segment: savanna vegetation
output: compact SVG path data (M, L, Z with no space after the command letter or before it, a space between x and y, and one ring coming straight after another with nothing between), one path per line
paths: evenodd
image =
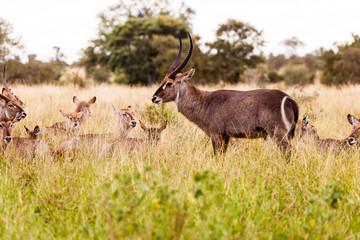
M217 158L213 156L211 142L204 133L178 113L175 104L153 105L150 99L156 87L132 87L100 85L81 90L72 87L48 85L32 86L19 85L13 88L27 105L28 117L16 124L13 136L25 136L23 124L32 129L35 125L48 126L63 119L58 109L73 110L72 96L76 94L81 100L97 96L97 101L91 108L92 116L82 129L81 133L97 133L116 132L118 117L113 112L111 105L124 108L130 105L136 110L136 118L149 126L159 126L166 120L170 121L157 145L144 145L135 151L120 150L104 157L96 150L83 146L61 158L48 155L38 156L32 159L10 155L3 156L0 162L0 235L2 239L17 238L51 239L56 238L87 238L106 239L129 238L194 238L198 239L265 238L359 238L359 161L360 154L357 148L339 154L318 152L312 141L293 140L293 154L290 165L286 163L279 150L272 140L233 140L225 156ZM352 129L346 118L347 113L358 115L358 109L348 102L357 102L359 87L345 87L341 90L315 85L302 88L287 87L279 84L266 86L270 88L279 88L290 93L300 105L300 116L307 116L313 125L317 127L320 137L345 138ZM42 137L52 148L69 137L64 134L55 136L43 133ZM132 132L135 137L146 137L138 125ZM226 86L233 89L251 89L250 85Z
M52 239L56 238L79 239L275 239L360 239L360 154L358 146L342 152L319 152L312 139L303 140L296 138L292 141L293 153L288 165L275 143L269 139L245 140L232 140L226 155L214 157L210 139L198 128L178 113L174 103L156 105L150 102L159 82L177 55L180 37L185 38L188 31L193 34L194 52L188 66L195 66L196 73L192 81L201 88L212 90L221 88L247 90L259 87L281 89L295 99L300 108L300 119L306 116L317 129L321 138L345 139L353 128L346 119L348 112L359 117L359 110L356 105L360 89L359 36L354 33L352 42L337 44L336 49L321 49L301 57L296 52L304 43L294 36L281 42L289 50L284 54L264 56L260 49L266 42L261 32L250 24L237 19L230 19L219 26L214 41L200 45L201 36L192 33L192 16L197 13L186 5L174 8L169 0L127 1L120 0L118 4L99 14L98 34L83 50L83 57L77 62L69 64L59 47L54 46L53 58L46 62L37 60L36 55L29 55L26 61L19 57L24 50L19 37L14 37L12 24L0 18L0 63L7 63L7 80L14 92L26 105L28 116L14 127L13 137L25 136L23 125L32 130L36 125L44 127L64 119L58 110L70 112L76 108L72 100L74 95L83 100L96 96L96 103L91 106L92 116L78 133L116 133L118 119L111 106L125 108L130 105L135 110L136 118L148 126L159 126L168 120L168 124L159 142L143 145L132 151L122 148L112 154L102 155L98 149L84 145L59 157L49 154L37 155L33 158L19 155L18 150L0 155L0 239ZM53 150L71 135L67 133L54 134L43 132L40 137ZM143 130L137 125L133 132L133 137L146 138ZM189 47L187 39L183 44L183 50Z

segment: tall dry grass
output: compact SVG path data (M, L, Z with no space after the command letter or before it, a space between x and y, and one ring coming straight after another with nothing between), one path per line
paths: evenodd
M157 145L147 144L135 151L120 150L103 157L97 150L84 145L77 149L74 155L55 158L51 156L37 156L33 160L14 156L4 156L0 162L0 236L4 239L16 238L45 239L59 238L76 239L92 238L103 239L135 238L144 239L156 238L161 239L175 238L188 239L270 238L274 239L313 238L342 238L355 239L360 237L360 200L359 181L360 177L359 150L355 149L337 155L333 153L319 153L312 142L293 141L293 156L290 164L286 164L279 150L271 140L233 140L225 156L213 157L210 140L203 132L179 114L173 102L160 106L151 104L151 97L157 86L149 87L133 87L102 85L80 90L69 87L45 86L16 86L13 91L27 104L28 117L15 126L14 136L24 136L23 127L48 126L63 119L58 109L69 111L76 109L71 99L75 95L81 100L97 97L96 103L91 106L92 117L82 129L81 133L95 133L116 132L118 117L112 112L111 105L118 107L132 106L136 112L136 118L149 125L160 126L165 120L169 120L168 128L162 133L162 139ZM356 104L360 86L348 86L341 89L329 88L318 85L301 88L287 88L281 85L272 85L267 88L280 88L295 98L300 107L300 117L307 116L313 125L317 127L320 137L345 138L352 129L346 118L348 112L358 117L360 110ZM57 136L42 136L53 147L68 137L64 133ZM146 137L138 125L132 134L137 137ZM228 87L235 89L250 89L254 86L239 85Z

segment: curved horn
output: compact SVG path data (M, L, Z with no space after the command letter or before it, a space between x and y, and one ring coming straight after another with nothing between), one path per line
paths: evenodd
M5 88L9 95L9 96L14 97L12 93L7 84L5 77L6 63L4 64L3 77L3 81Z
M184 60L175 70L170 73L168 77L170 78L174 78L178 72L180 72L185 66L189 60L191 56L193 48L192 38L191 37L190 33L188 33L190 44L190 46L188 54Z
M182 47L182 40L180 34L179 35L180 46L179 49L178 54L174 62L171 66L166 74L166 76L169 76L179 62L181 57Z

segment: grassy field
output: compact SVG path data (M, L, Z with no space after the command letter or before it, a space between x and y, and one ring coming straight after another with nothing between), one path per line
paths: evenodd
M33 159L5 156L0 160L0 238L5 239L120 239L124 238L145 239L335 239L360 239L360 154L358 149L336 155L332 153L319 153L312 142L293 141L293 156L290 164L286 164L279 150L271 140L233 140L225 156L216 158L212 154L211 142L203 132L178 113L174 103L170 103L160 106L151 103L151 98L157 86L147 88L101 85L78 91L72 87L38 86L15 86L14 91L25 103L28 117L15 125L13 136L26 136L23 127L48 126L63 119L59 110L72 111L76 108L71 98L75 95L81 100L97 97L96 103L91 106L92 117L81 131L85 133L116 132L118 118L111 109L111 105L124 108L130 105L135 109L137 119L148 125L159 126L166 120L170 120L167 129L163 132L161 141L156 145L145 145L133 152L121 150L104 158L96 151L85 146L77 151L75 156L54 159L50 156L38 156ZM356 104L360 93L360 86L349 86L339 89L314 85L304 88L288 88L281 86L266 86L270 88L280 88L295 98L300 108L300 117L307 116L312 124L317 127L320 137L346 138L352 128L346 117L348 113L359 116L360 107ZM42 136L53 148L68 136ZM138 125L132 132L135 137L146 137ZM252 86L237 85L229 88L236 89L252 89Z

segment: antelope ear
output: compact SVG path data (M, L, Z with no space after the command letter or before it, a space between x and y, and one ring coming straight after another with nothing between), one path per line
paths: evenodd
M2 94L7 94L7 91L4 87L2 90Z
M118 110L112 105L112 108L114 112L114 114L116 114L120 115L122 113Z
M350 114L349 113L347 117L349 122L349 123L353 125L354 126L355 126L360 123L360 121L354 116Z
M79 101L79 100L75 95L73 98L73 101L76 105Z
M25 130L28 135L30 135L30 130L25 126L24 125Z
M83 112L82 111L77 114L77 119L79 119L83 116Z
M167 127L167 125L168 121L167 121L158 129L162 131Z
M194 67L192 68L183 76L177 80L178 83L182 83L184 80L188 80L191 79L195 72L195 68Z
M10 101L10 99L4 95L2 94L0 94L0 98L4 100L5 100L6 103Z
M40 127L39 126L35 126L34 131L34 135L36 135L36 136L40 134Z
M146 131L148 128L139 120L140 125L143 130Z
M69 116L69 115L61 110L60 111L61 113L63 117L64 117L68 118Z
M89 103L87 104L94 104L96 101L96 97L95 96L87 102Z

